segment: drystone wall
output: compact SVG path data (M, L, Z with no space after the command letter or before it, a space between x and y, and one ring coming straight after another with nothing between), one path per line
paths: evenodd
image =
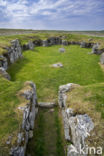
M23 115L23 119L20 125L21 125L20 128L19 133L17 135L17 140L15 144L15 146L14 144L12 148L11 146L10 155L13 156L25 156L26 152L26 148L29 140L30 139L33 137L33 131L35 123L35 118L38 112L37 101L36 87L34 83L32 82L26 82L25 85L25 87L29 89L26 89L21 90L19 94L27 101L24 106L18 107L18 109Z
M11 41L11 46L9 47L4 48L6 49L6 52L2 55L0 55L0 67L4 68L6 71L10 63L11 64L15 62L15 61L22 57L22 51L21 46L19 42L20 41L16 39L16 40Z
M67 98L67 97L66 93L70 91L75 87L76 87L76 84L68 83L70 84L64 85L59 87L59 98L58 96L59 101L59 105L61 109L62 113L63 121L64 125L64 129L65 139L67 142L67 156L86 156L86 154L80 153L80 149L82 149L86 151L86 143L85 139L90 135L91 129L92 131L94 127L94 123L93 123L91 118L86 114L81 115L79 114L74 114L74 110L70 108L67 108L66 102ZM68 145L68 142L72 143Z

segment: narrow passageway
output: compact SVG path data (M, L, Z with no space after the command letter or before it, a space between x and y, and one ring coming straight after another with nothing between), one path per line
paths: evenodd
M28 145L27 152L27 156L29 155L34 156L63 156L65 155L64 151L64 147L63 140L64 137L61 132L62 130L61 124L61 120L59 118L59 112L58 108L47 109L43 108L44 109L39 109L39 114L38 112L37 118L35 123L34 136L30 141Z

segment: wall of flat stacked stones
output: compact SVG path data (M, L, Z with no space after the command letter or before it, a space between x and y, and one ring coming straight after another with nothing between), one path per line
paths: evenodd
M11 63L12 64L20 58L22 57L22 50L32 50L35 48L33 47L39 46L43 46L45 47L55 45L61 45L65 46L70 45L80 45L80 47L85 48L92 48L92 53L95 54L102 54L104 51L104 49L99 49L97 45L97 44L89 42L89 43L84 42L70 41L64 40L60 37L51 37L45 40L40 40L42 39L31 41L30 40L27 44L21 45L18 39L11 41L11 45L10 47L6 47L5 50L6 52L2 55L0 55L0 67L4 68L6 71L8 67Z
M21 124L21 126L19 132L17 136L17 141L14 146L14 147L11 148L10 153L11 156L25 156L26 152L27 145L29 141L33 136L33 131L35 123L35 119L38 112L37 101L36 87L34 83L30 82L27 82L27 84L31 86L31 89L30 90L26 90L20 95L22 96L27 100L29 101L26 106L22 107L19 107L18 109L23 112L23 120Z
M91 118L86 114L80 115L82 114L75 114L73 109L68 107L67 106L67 92L69 92L76 87L80 85L70 83L69 84L63 85L59 87L59 93L58 100L59 106L61 110L62 114L64 128L64 132L66 143L67 152L67 156L87 156L87 154L80 154L80 147L84 149L86 152L86 139L89 135L91 130L92 131L94 128L94 123L93 123Z

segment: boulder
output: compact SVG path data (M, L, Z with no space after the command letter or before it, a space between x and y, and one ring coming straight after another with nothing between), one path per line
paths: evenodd
M94 44L92 48L92 52L90 53L94 54L98 54L99 55L103 53L104 51L104 49L99 49L99 44L97 43L95 44Z
M100 57L100 63L103 64L104 64L104 53L102 53Z
M62 53L66 52L65 51L65 48L59 48L59 52Z
M28 44L29 49L32 50L34 49L34 45L32 41L29 41Z

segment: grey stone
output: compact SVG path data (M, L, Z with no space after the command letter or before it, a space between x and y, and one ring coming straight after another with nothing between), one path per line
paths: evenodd
M21 107L17 108L21 111L22 111L23 115L23 120L21 124L20 132L18 134L17 144L16 142L14 146L14 147L11 148L10 154L13 156L25 156L27 144L28 144L29 139L33 137L33 135L34 123L37 109L36 108L37 101L36 88L35 84L33 82L29 82L29 81L24 84L26 85L30 85L31 87L29 91L29 89L22 92L25 92L20 94L22 95L20 96L24 96L28 101L27 105L25 107Z
M48 41L47 40L43 40L43 47L47 47L48 45Z
M104 53L102 53L100 57L100 63L103 64L104 64Z
M38 105L39 107L44 108L53 108L57 105L56 104L55 102L39 102Z
M66 101L67 95L66 97L66 92L71 90L73 83L68 83L70 84L60 86L59 89L59 93L58 91L59 96L58 97L58 101L60 108L67 106L66 105Z
M65 48L59 48L59 52L62 53L66 52L65 51Z
M29 132L29 139L32 139L33 137L33 131L31 129Z
M69 130L69 126L67 117L64 109L62 111L63 122L64 124L64 131L65 139L66 141L70 141Z
M60 37L49 37L51 38L47 38L49 39L47 40L49 45L58 45L62 43L62 41Z
M81 42L80 45L81 48L92 48L93 44L93 43L88 42L90 43L85 42Z
M82 48L86 48L86 43L85 42L81 42L80 48L81 47Z
M1 55L0 58L0 67L4 68L6 71L8 67L8 63L7 58Z
M90 137L90 131L93 130L94 126L94 125L90 117L86 114L82 115L79 115L73 116L69 118L69 123L71 138L71 140L73 144L79 152L80 146L80 144L82 148L85 147L85 140L89 135Z
M25 152L24 147L20 146L22 147L17 146L19 147L11 148L11 150L10 155L13 156L25 156Z
M57 64L53 64L52 67L57 68L62 68L63 66L63 64L61 63L55 63Z
M104 49L99 49L99 44L97 43L93 45L92 52L90 53L94 54L98 54L99 55L103 53L104 51Z
M28 44L29 49L32 50L34 49L34 45L32 41L29 41Z

